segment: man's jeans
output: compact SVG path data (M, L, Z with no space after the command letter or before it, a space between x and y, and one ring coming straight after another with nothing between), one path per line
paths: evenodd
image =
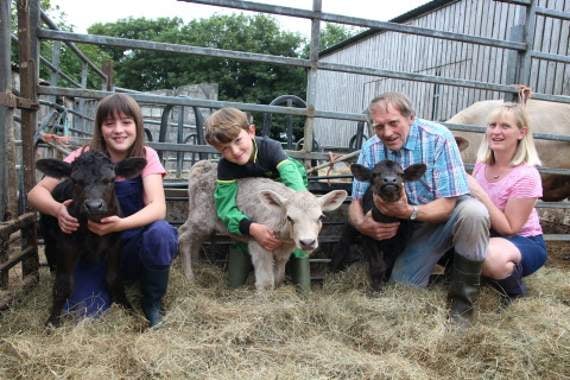
M412 237L404 250L396 260L390 280L420 287L426 287L434 267L439 260L449 249L454 248L456 253L472 261L481 261L485 260L489 239L490 221L488 211L482 203L468 195L459 197L456 206L447 222L438 224L422 223L417 223Z

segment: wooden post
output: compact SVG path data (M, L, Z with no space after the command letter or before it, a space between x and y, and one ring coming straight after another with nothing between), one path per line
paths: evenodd
M40 19L39 0L18 0L18 30L20 61L20 96L34 102L38 103L37 86L39 75L39 53L37 31ZM22 154L24 171L24 193L27 194L35 184L35 155L33 143L33 137L37 127L37 113L35 109L22 109L21 115ZM22 274L24 278L31 274L39 280L38 270L39 264L37 248L36 223L33 223L22 229L22 247L34 247L35 252L22 261ZM27 204L25 210L30 210Z
M0 94L5 94L11 90L11 58L10 9L11 1L4 1L0 3ZM2 142L0 148L0 162L6 162L6 152L4 148L7 137L7 131L10 130L13 123L14 109L6 105L0 104L0 142ZM0 220L6 220L5 216L7 209L7 201L6 188L8 184L6 169L7 165L0 165ZM2 253L0 253L0 261L2 261ZM12 183L13 187L16 184Z

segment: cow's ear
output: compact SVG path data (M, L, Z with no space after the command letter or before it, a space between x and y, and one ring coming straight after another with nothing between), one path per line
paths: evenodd
M115 168L115 174L122 177L127 178L132 178L138 176L141 171L143 170L147 163L146 159L137 157L128 158L118 163Z
M460 152L462 152L466 150L469 146L469 142L466 138L459 136L454 136L455 140Z
M370 179L371 170L359 164L353 164L349 167L352 173L357 180L365 182L365 181L369 181Z
M348 193L344 190L334 190L318 198L321 205L322 210L326 212L335 210L340 207L347 197Z
M65 162L60 160L54 159L41 159L36 162L36 168L42 172L46 175L50 177L59 178L69 177L72 168L70 163Z
M285 198L271 190L263 190L258 193L258 195L262 203L266 206L270 208L281 208L287 199Z
M427 168L428 167L424 164L414 164L405 169L404 172L403 178L407 181L413 181L417 180L423 176Z

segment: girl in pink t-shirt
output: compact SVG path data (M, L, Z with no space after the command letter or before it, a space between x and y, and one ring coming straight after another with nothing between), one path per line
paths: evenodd
M145 157L147 163L140 176L133 179L115 179L115 192L123 214L102 218L99 224L89 220L87 228L93 233L101 236L115 232L120 232L123 245L121 256L121 277L128 281L140 280L143 293L142 308L152 327L161 321L161 301L166 291L170 265L177 252L177 231L164 220L166 213L166 205L163 184L163 177L166 172L159 159L155 150L144 146L144 128L141 109L134 99L127 95L115 93L102 99L98 105L96 113L94 134L90 144L71 153L64 161L72 162L86 150L102 152L108 156L113 163L132 157ZM110 297L105 285L105 264L96 266L91 263L84 263L80 260L75 271L75 280L72 294L67 301L67 308L76 310L81 314L94 317L110 306ZM67 206L70 200L61 203L55 200L51 193L59 182L57 178L45 177L29 192L28 197L31 204L42 213L56 218L60 228L64 233L72 234L79 228L79 222L77 218L69 214Z
M522 105L511 103L505 103L491 113L485 135L478 152L477 159L473 174L469 179L471 193L485 205L489 212L491 223L491 237L481 274L496 281L508 301L526 294L526 290L521 277L532 274L545 263L547 255L538 216L535 206L536 202L542 195L542 185L540 176L536 167L540 162L529 127L527 115Z

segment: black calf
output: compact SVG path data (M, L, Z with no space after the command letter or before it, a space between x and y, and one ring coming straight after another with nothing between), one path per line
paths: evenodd
M400 199L404 181L416 181L424 174L426 167L423 163L410 166L404 171L399 164L390 160L382 160L371 170L361 165L355 164L351 165L351 170L355 178L361 181L369 181L370 185L363 197L362 204L364 214L371 210L374 221L385 223L400 221L400 226L397 235L390 239L379 241L369 237L361 235L353 226L347 223L343 231L341 239L335 248L331 264L331 270L339 269L350 250L350 246L354 241L356 237L361 236L362 246L369 263L369 272L372 290L379 291L383 283L389 279L396 257L403 251L406 241L410 238L413 231L411 222L407 220L401 220L384 215L374 206L373 195L377 195L386 202L394 202Z
M114 192L114 182L115 176L130 178L137 176L146 164L145 158L129 158L115 165L103 153L87 152L80 156L71 164L56 159L42 159L37 161L36 167L49 177L64 178L51 193L59 203L69 199L74 201L67 207L70 214L79 220L80 226L78 230L71 234L64 233L60 230L57 219L49 215L41 214L40 223L46 246L46 255L50 269L56 273L53 290L53 304L47 324L58 327L61 322L60 318L66 299L71 295L74 281L74 270L80 258L93 262L103 259L107 259L107 270L106 281L112 301L120 304L127 308L132 308L127 300L119 273L121 245L120 234L115 233L99 236L89 231L87 227L87 220L98 222L103 218L112 215L121 215L119 204Z

